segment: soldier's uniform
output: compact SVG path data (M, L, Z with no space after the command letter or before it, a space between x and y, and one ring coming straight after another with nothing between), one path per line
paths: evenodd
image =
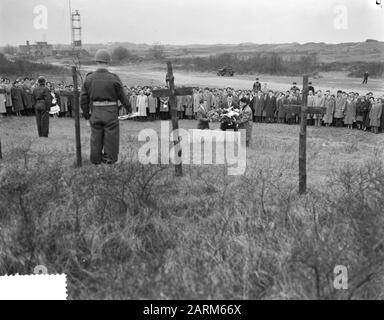
M123 86L121 81L117 75L110 72L105 68L99 68L94 72L87 74L81 93L81 99L80 103L85 119L90 119L91 131L91 154L90 159L93 164L108 163L114 163L118 160L119 146L119 131L118 108L118 99L130 114L132 111L131 106L124 92ZM90 117L90 109L92 111Z
M38 78L39 85L33 89L33 102L35 111L38 133L39 137L48 137L49 131L49 112L51 107L52 99L51 94L49 90L45 85L45 79L41 77Z

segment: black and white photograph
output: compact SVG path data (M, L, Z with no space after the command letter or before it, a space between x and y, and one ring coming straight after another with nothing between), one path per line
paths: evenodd
M147 301L137 313L148 319L217 315L238 317L246 313L243 303L253 300L383 300L384 294L384 1L376 0L59 0L0 0L0 284L24 276L43 276L45 286L32 284L32 300L39 299L38 289L45 291L44 299ZM14 294L27 292L23 284L8 282L13 293L0 287L0 299L17 299ZM44 277L55 276L65 292L54 293ZM190 302L168 306L167 301Z

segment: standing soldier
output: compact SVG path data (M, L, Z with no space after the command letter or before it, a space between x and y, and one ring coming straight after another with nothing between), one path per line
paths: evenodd
M48 137L49 131L49 112L51 107L52 101L51 94L49 90L46 86L46 82L44 77L38 77L38 86L33 89L33 96L34 104L38 133L39 137Z
M261 87L261 83L259 82L259 78L256 78L256 80L253 85L253 91L258 92L259 90L260 92L262 88Z
M81 93L81 106L85 119L90 120L91 130L91 153L90 158L92 163L96 165L103 163L110 164L117 162L119 150L119 131L118 108L118 99L127 110L129 114L133 111L124 91L123 86L121 81L117 75L109 72L108 69L111 59L109 52L103 49L96 51L95 59L97 66L97 71L87 74ZM91 117L89 111L92 110Z

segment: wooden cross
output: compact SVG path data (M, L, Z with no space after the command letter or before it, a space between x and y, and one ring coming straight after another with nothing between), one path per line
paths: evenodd
M169 60L167 63L167 69L166 82L168 86L168 89L160 89L152 91L154 97L169 97L169 102L171 114L173 134L173 140L175 148L175 160L181 157L182 151L180 145L180 138L178 134L179 125L178 122L177 110L176 101L177 96L193 95L193 88L189 87L175 88L173 70L172 65ZM179 164L175 164L175 172L176 176L182 176L182 166L181 161Z
M308 76L304 74L303 78L303 82L302 105L284 105L282 110L286 113L291 114L301 114L300 128L299 145L299 194L305 194L307 189L307 184L306 161L306 149L307 127L307 114L326 114L326 107L322 107L318 106L308 107L307 103L308 99Z
M307 104L308 90L308 75L303 75L303 96L301 110L301 121L300 125L299 146L299 194L305 194L307 189L307 185L306 162L306 147L307 125L307 118L308 108Z

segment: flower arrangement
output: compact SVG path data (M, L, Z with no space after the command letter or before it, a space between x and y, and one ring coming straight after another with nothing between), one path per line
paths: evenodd
M207 114L207 118L211 121L209 122L220 122L221 120L219 109L214 109L210 110Z
M240 114L240 110L236 108L232 107L231 108L223 109L213 109L209 111L207 115L208 119L212 122L219 122L232 124L237 120L239 119Z
M224 109L221 115L221 122L226 122L231 124L232 123L239 119L240 114L240 110L236 108L230 107L232 108Z

